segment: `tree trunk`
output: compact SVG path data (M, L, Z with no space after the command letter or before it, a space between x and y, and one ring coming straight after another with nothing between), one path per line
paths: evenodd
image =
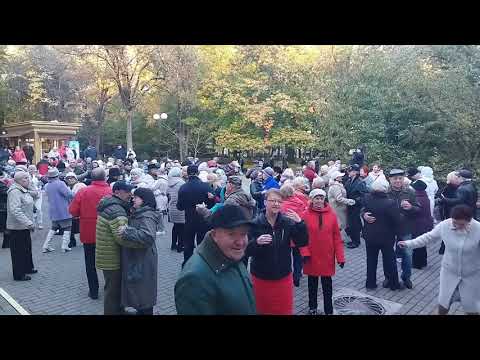
M127 130L126 134L127 152L128 150L129 149L133 149L133 133L132 129L133 117L133 109L129 109L127 115Z

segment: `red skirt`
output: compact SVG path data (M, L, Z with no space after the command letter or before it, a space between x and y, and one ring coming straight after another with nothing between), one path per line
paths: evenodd
M253 289L256 303L257 314L268 315L293 315L293 285L292 272L287 276L278 280L265 280L257 278L252 274Z

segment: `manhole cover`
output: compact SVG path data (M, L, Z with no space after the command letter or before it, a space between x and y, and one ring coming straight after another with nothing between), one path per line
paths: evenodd
M383 315L387 312L383 305L371 298L364 296L347 295L345 296L340 296L335 298L333 302L336 312L340 315Z

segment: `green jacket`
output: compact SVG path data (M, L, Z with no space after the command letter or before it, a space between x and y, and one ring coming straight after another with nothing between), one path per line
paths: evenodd
M175 285L175 300L178 315L256 315L256 308L252 288L252 284L243 261L236 262L225 257L208 232L201 244L185 265Z
M127 215L129 207L128 203L115 196L110 196L102 199L97 207L98 216L96 226L96 250L95 257L96 268L103 270L120 270L121 258L121 246L127 247L140 248L145 246L128 241L117 235L117 231L120 226L127 225L128 220Z

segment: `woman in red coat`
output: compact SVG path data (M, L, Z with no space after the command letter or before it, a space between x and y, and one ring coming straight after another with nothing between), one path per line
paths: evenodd
M25 153L24 152L20 147L21 146L16 146L15 151L12 156L13 159L16 163L27 162Z
M304 260L303 271L308 277L309 305L309 315L317 315L318 278L321 277L322 290L324 299L324 313L328 315L333 315L332 292L332 277L335 273L335 259L341 268L343 268L345 261L343 244L336 216L334 212L325 200L326 194L322 189L315 189L310 192L309 196L311 200L309 208L303 213L302 218L306 223L309 240L309 244L301 250Z

